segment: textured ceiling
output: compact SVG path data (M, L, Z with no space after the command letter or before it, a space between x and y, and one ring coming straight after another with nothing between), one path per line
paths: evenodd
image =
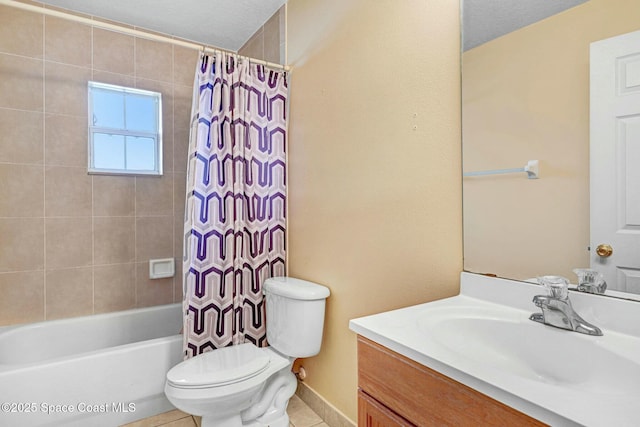
M237 51L287 0L40 0L48 4L179 37L199 43ZM461 0L463 12L463 50L469 49L513 31L583 3L588 0Z
M287 0L40 0L44 3L79 12L175 36L203 44L237 51Z
M506 34L541 20L570 8L586 2L588 0L462 0L463 51L467 50Z

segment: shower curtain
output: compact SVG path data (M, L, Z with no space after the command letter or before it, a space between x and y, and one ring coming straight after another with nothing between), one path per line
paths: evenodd
M211 55L201 53L194 83L185 215L183 272L184 312L184 346L185 358L218 348L248 342L261 346L266 345L265 317L262 286L266 278L285 275L286 164L285 157L287 122L288 74L281 70L273 70L232 54L218 53Z

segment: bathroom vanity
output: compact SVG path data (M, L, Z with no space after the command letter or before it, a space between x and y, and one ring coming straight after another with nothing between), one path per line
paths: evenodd
M543 426L544 424L437 372L372 341L360 336L358 340L358 426L396 425L403 426L467 426L471 425L492 426Z
M585 318L602 328L604 336L596 337L556 328L529 320L530 315L539 310L532 302L533 297L544 292L541 286L462 272L460 296L352 320L349 328L358 334L358 426L429 426L433 425L522 426L635 426L638 421L636 405L640 395L640 332L638 303L571 292L574 306Z

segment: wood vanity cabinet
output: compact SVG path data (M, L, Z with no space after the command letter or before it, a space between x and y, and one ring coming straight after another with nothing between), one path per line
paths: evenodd
M546 425L491 398L361 336L358 336L358 427L431 426L450 426L454 427L471 426L542 426Z

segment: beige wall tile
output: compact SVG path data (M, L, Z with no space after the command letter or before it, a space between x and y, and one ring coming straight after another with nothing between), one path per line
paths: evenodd
M88 82L91 78L91 69L45 61L45 113L62 114L87 117L88 100L87 89Z
M133 216L135 213L135 177L125 176L111 176L93 175L93 214L96 216Z
M131 88L135 87L135 77L127 75L108 72L107 71L93 70L93 75L92 80L97 82L118 85Z
M173 172L174 164L174 153L173 132L162 135L163 162L163 173L169 173Z
M193 87L184 85L175 85L173 94L174 108L174 128L179 128L177 127L189 129L190 127L192 103L193 91Z
M29 12L6 6L0 6L0 52L9 53L37 58L43 58L43 16L40 14Z
M193 88L196 67L199 59L199 51L194 49L187 48L179 46L174 46L173 58L174 64L174 83L180 85L185 85Z
M181 173L174 173L173 185L174 187L173 193L174 195L174 212L177 220L182 222L184 217L186 194L186 173L179 172Z
M173 216L160 216L156 217L144 217L136 218L136 262L145 262L150 259L163 258L169 258L173 256L173 251L174 247L173 240Z
M174 88L174 129L173 138L174 142L173 153L174 158L173 165L173 170L177 172L186 172L190 130L192 96L193 88L186 86L180 86L176 85Z
M136 263L136 307L144 307L165 304L173 303L173 278L155 279L149 279L149 267L148 262Z
M43 167L39 165L28 165L0 164L0 217L44 217L44 178Z
M189 144L190 128L179 128L174 131L174 172L181 172L183 173L187 171L187 160L188 156Z
M45 276L46 284L46 320L79 316L88 315L93 313L93 269L89 267L47 271Z
M283 44L284 38L284 7L282 7L272 15L263 26L259 28L243 46L238 50L240 55L275 63L280 63L284 62L284 48Z
M240 55L250 57L256 59L264 60L264 40L263 27L261 27L240 49L238 52Z
M70 166L81 167L86 169L88 162L88 126L87 119L83 117L52 114L45 114L45 164L49 165Z
M45 16L45 36L44 51L46 60L85 67L91 67L91 53L92 27L65 19L49 16Z
M117 264L94 267L94 282L95 286L94 295L94 309L95 313L102 313L130 309L135 308L135 264L132 263L128 264Z
M0 218L0 234L1 238L0 251L0 272L8 272L41 270L44 269L44 219L40 218Z
M175 269L173 297L173 302L181 302L183 299L183 276L182 278L183 271L183 267L182 263L181 256L178 255L175 259Z
M174 176L174 235L174 255L176 259L176 271L182 267L182 261L184 241L184 224L185 208L186 186L186 173L176 173ZM179 277L178 272L175 277ZM182 286L180 280L180 287Z
M286 51L287 45L287 39L286 37L287 33L286 10L286 6L282 6L279 10L280 20L280 34L279 39L280 43L280 63L286 64L287 60L287 55Z
M42 111L44 103L43 96L43 61L38 59L32 59L5 54L0 54L0 94L0 107L11 108L32 111Z
M129 35L124 34L97 28L93 29L93 68L96 70L104 70L113 73L128 75L133 75L135 71L134 64L134 37Z
M136 74L139 78L168 82L173 82L173 46L169 44L140 38L136 38L135 60Z
M280 52L280 11L278 11L264 24L264 60L275 63L281 63Z
M176 218L174 225L174 247L175 269L175 287L177 291L174 295L180 300L182 293L182 284L183 262L184 233L184 224L183 220Z
M44 320L44 271L30 271L32 272L0 273L0 325L6 325L39 321Z
M76 216L91 216L92 212L92 177L88 175L85 168L54 166L45 166L45 211L47 217Z
M35 164L42 164L44 151L43 140L44 115L40 112L33 112L0 108L0 155L0 162Z
M90 266L92 263L92 219L85 217L79 217L77 218L48 218L45 220L46 242L46 248L45 248L47 268L51 270L78 267Z
M49 17L0 6L0 110L0 174L0 273L31 270L47 270L48 284L48 318L82 315L91 311L86 282L79 278L95 268L95 312L102 312L132 308L136 305L134 259L144 264L150 258L172 257L175 251L181 251L182 213L193 78L199 51L146 40ZM165 175L161 178L138 177L138 192L136 198L136 177L87 175L87 84L89 80L159 91L163 94L163 163ZM141 305L170 302L181 295L181 285L174 285L174 279L164 281L158 295L152 295L157 284L141 289ZM41 320L44 315L44 300L39 307L22 317L30 320ZM58 279L79 270L80 276ZM73 296L83 302L65 304ZM30 192L22 191L25 182L30 183ZM19 215L37 215L39 218L18 218ZM40 271L40 283L45 283L45 273ZM176 199L174 187L180 191L180 197ZM178 147L173 139L178 135L180 139ZM181 176L172 174L177 167Z
M159 177L136 177L136 216L173 215L174 210L173 207L173 174L169 173Z
M98 265L103 264L129 263L134 261L135 253L135 219L132 217L94 217L94 264Z

